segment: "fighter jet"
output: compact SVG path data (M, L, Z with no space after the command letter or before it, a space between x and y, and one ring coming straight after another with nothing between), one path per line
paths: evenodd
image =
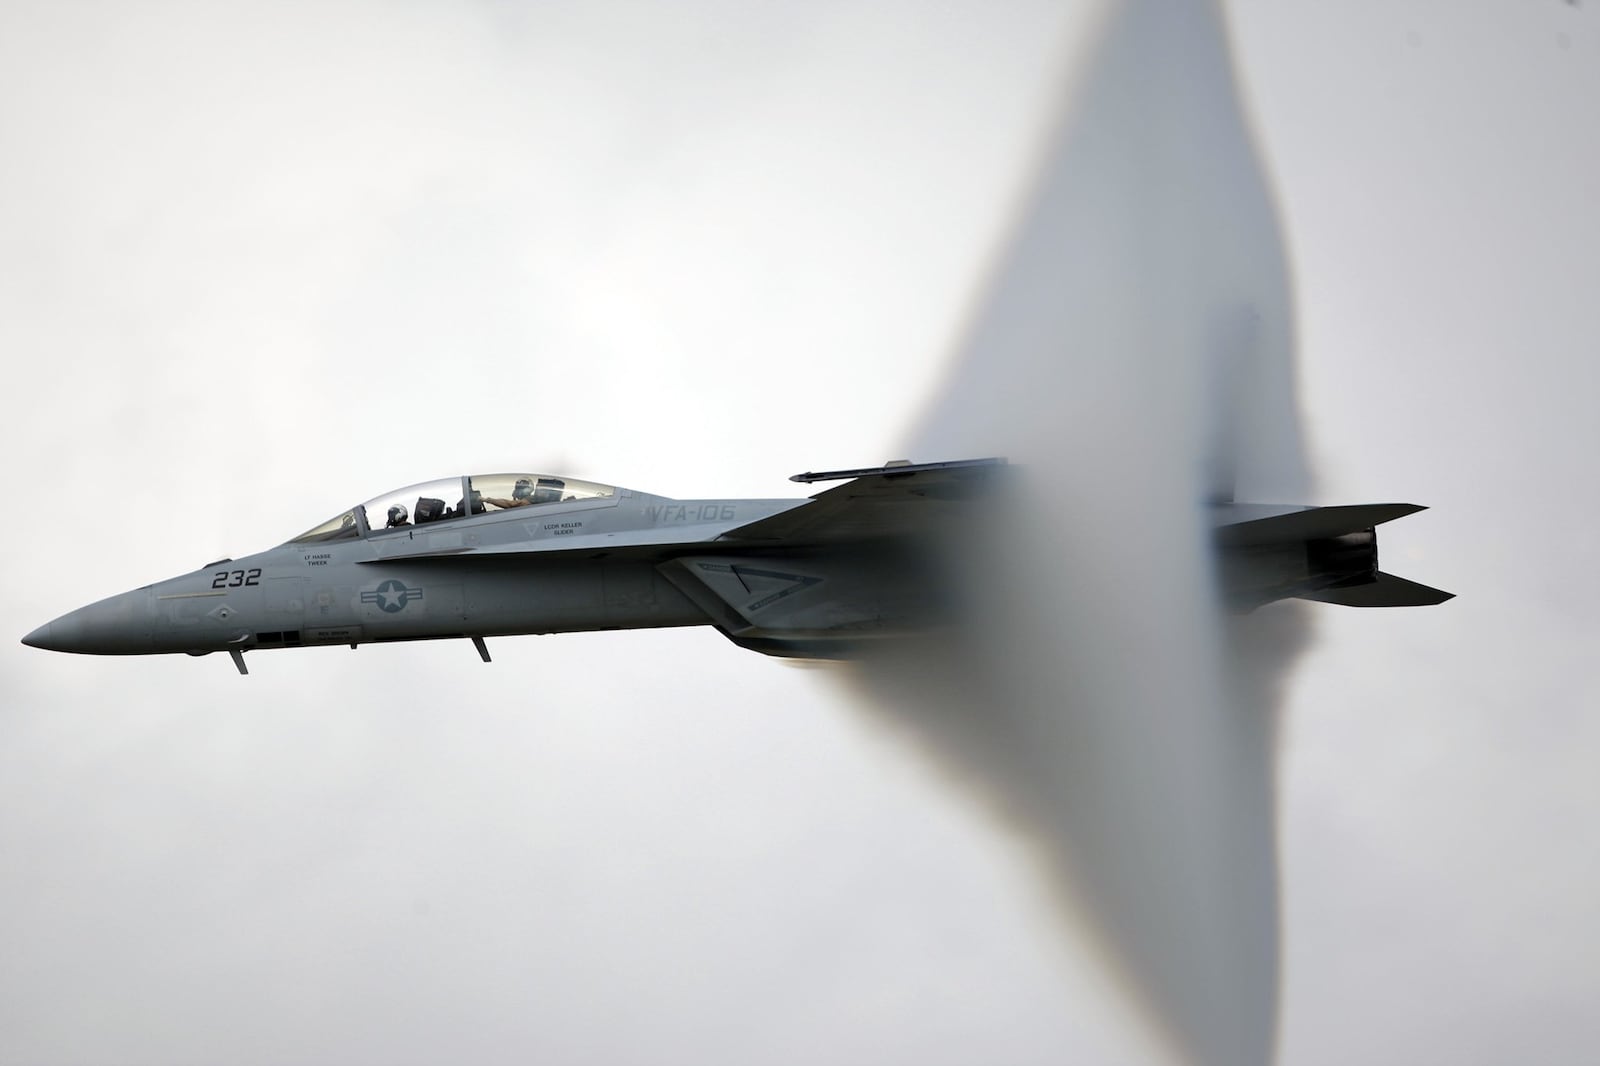
M468 638L488 663L487 636L709 625L743 648L774 656L825 659L855 658L875 643L949 623L959 609L945 556L1005 509L1005 493L1027 489L1004 459L986 458L796 474L800 483L846 482L805 499L675 499L572 478L531 473L478 474L442 479L384 493L349 509L274 548L240 559L220 559L192 572L83 606L32 631L22 643L55 651L110 655L226 652L243 675L245 651L444 638ZM1289 596L1353 606L1427 605L1451 596L1378 570L1375 526L1423 509L1410 503L1296 508L1217 502L1209 507L1220 594L1233 609L1246 610Z

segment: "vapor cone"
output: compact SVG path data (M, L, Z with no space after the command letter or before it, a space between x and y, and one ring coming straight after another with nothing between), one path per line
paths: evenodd
M1222 611L1215 594L1205 501L1223 493L1251 499L1304 499L1307 484L1295 408L1288 278L1272 205L1240 111L1221 19L1210 5L1137 1L1113 10L1086 76L1077 83L941 393L905 453L922 460L1004 454L1021 468L1018 482L945 549L965 606L956 629L858 667L875 709L913 735L1025 840L1073 917L1084 920L1135 1001L1184 1060L1215 1066L1266 1063L1274 1052L1279 947L1273 782L1273 721L1283 676L1303 640L1300 614L1275 607L1241 619Z

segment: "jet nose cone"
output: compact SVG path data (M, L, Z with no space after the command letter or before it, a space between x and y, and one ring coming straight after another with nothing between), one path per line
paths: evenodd
M70 614L38 627L22 639L23 644L40 649L65 652L81 651L82 627L74 616Z
M152 651L149 613L154 602L150 591L143 589L109 598L68 613L29 633L22 641L29 646L60 652L98 654L134 654Z

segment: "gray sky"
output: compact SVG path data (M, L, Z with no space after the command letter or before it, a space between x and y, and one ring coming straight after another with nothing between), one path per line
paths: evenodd
M49 519L0 532L15 635L87 600L272 544L382 489L464 469L547 468L671 495L782 495L787 473L891 458L931 396L1094 19L1049 5L795 8L464 5L110 8L12 4L0 16L0 347L13 416L0 431L21 512L43 486ZM258 656L245 680L223 658L78 659L0 643L0 1062L430 1060L445 1056L563 1061L1142 1061L1154 1053L1082 943L1060 929L1027 865L980 811L816 674L738 651L708 631L502 640L489 667L454 643ZM1586 572L1595 338L1600 31L1590 10L1564 4L1294 4L1230 4L1237 53L1283 216L1295 279L1304 408L1324 503L1411 498L1436 508L1386 531L1386 565L1462 595L1439 611L1317 612L1319 640L1296 674L1280 773L1284 904L1283 1063L1580 1061L1596 1041L1597 733Z
M1325 613L1320 641L1299 672L1283 767L1282 842L1287 893L1285 1062L1439 1060L1494 1062L1533 1055L1547 1061L1582 1062L1596 1041L1591 996L1600 985L1600 929L1591 906L1600 858L1594 754L1600 747L1592 581L1583 564L1592 517L1589 462L1600 440L1591 412L1599 321L1592 264L1600 223L1591 193L1600 177L1600 146L1583 116L1600 98L1600 28L1588 6L1493 3L1467 16L1448 5L1352 8L1255 4L1239 6L1235 31L1275 170L1296 268L1306 406L1326 498L1414 498L1434 506L1385 537L1385 565L1461 593L1439 612Z

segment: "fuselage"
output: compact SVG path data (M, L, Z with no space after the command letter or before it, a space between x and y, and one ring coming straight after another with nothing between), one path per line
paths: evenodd
M110 655L228 652L243 673L245 650L466 637L488 658L484 637L709 625L740 646L775 656L853 658L875 643L958 621L964 613L955 601L988 573L994 521L1018 520L1000 490L1028 491L1002 478L1000 460L961 460L803 475L794 480L849 480L808 499L674 499L573 479L534 474L467 475L422 483L376 496L267 551L214 564L74 610L30 633L23 642L51 650ZM1220 601L1239 611L1291 596L1357 606L1401 606L1443 602L1449 594L1379 572L1374 526L1420 509L1410 503L1312 507L1224 503L1209 510Z
M675 500L602 485L594 495L499 508L491 505L432 520L376 529L368 523L374 505L363 505L285 544L245 557L230 559L93 603L54 620L23 638L31 646L90 654L190 653L437 638L704 625L713 621L660 572L658 545L713 541L721 531L803 504L804 500ZM461 479L461 499L476 499L478 479Z

